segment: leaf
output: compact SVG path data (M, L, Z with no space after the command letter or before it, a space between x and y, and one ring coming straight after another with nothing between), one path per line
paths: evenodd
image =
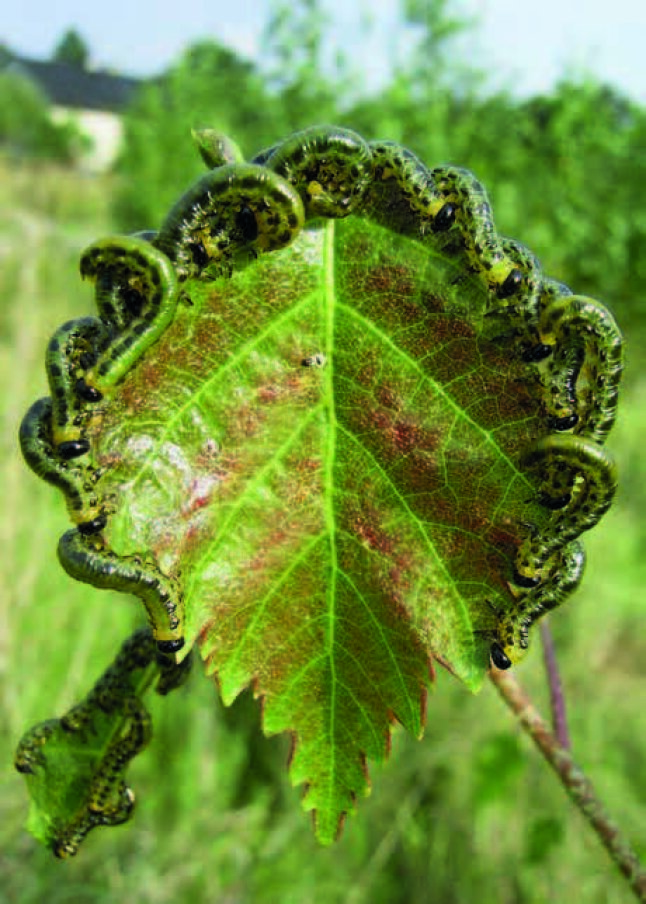
M146 607L160 657L170 660L196 640L227 704L250 684L263 704L263 730L293 735L291 778L305 785L304 807L314 812L318 839L331 843L359 795L369 792L367 761L385 758L394 722L421 737L434 658L476 691L489 665L506 670L524 655L532 622L571 593L581 578L585 556L577 538L607 511L616 487L615 467L601 445L613 422L622 363L622 336L606 308L543 276L531 251L497 235L483 188L471 174L451 166L428 170L407 150L387 142L367 143L350 131L326 127L303 131L259 153L249 165L216 133L205 129L195 137L211 170L176 202L158 231L96 241L81 256L81 274L95 282L99 317L67 322L49 342L46 363L53 397L34 403L20 426L22 451L33 470L65 493L75 527L60 538L59 559L72 577L139 595Z
M477 282L416 243L363 220L352 218L309 229L290 247L210 285L187 283L191 304L181 304L172 327L119 387L94 438L96 460L109 467L102 490L115 500L105 536L120 556L153 555L165 573L181 577L189 638L198 637L208 670L215 673L225 703L231 703L250 682L262 701L265 732L293 732L292 781L308 785L303 806L316 811L317 835L326 843L336 835L340 819L369 788L365 760L385 757L393 721L420 737L434 656L476 690L489 663L492 605L508 608L516 603L509 585L524 523L546 524L546 512L535 501L535 490L515 463L519 453L545 432L535 375L508 343L483 336L485 292Z

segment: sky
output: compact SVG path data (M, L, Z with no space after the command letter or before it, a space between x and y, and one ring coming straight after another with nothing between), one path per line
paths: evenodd
M491 72L487 85L490 89L505 88L521 96L548 91L563 75L592 76L611 84L635 100L646 103L646 2L640 0L521 0L457 0L452 8L477 21L477 26L462 46L477 67ZM259 58L263 30L272 4L267 0L179 0L110 0L100 3L84 0L27 0L26 4L5 2L0 17L0 41L16 52L38 59L48 58L61 35L70 27L76 28L88 44L93 64L138 76L156 75L173 62L188 43L211 36L250 58ZM405 36L396 28L398 0L322 0L332 20L331 41L351 56L354 66L362 71L365 88L375 90L387 80L393 52L405 52ZM359 23L366 15L373 21L369 40L359 36Z

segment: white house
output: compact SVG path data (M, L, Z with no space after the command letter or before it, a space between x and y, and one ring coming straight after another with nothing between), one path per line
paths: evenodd
M12 56L6 65L5 70L16 72L32 81L50 102L53 120L60 123L71 121L90 139L89 148L82 156L80 163L84 168L95 172L107 170L119 154L123 132L122 114L143 83L139 80L106 72L86 69L63 62L51 61L37 61L18 56Z

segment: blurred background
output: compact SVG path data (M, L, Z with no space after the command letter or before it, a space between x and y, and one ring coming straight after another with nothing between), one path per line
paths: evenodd
M645 6L618 0L611 6L575 0L571 4L394 0L381 5L302 0L221 4L217 2L83 4L62 2L3 11L0 26L0 374L4 382L2 416L1 696L0 899L23 904L81 902L316 902L532 904L549 901L613 904L631 899L622 879L490 686L475 697L442 672L429 704L427 736L419 743L396 731L389 763L371 767L374 789L333 850L318 849L286 773L287 741L261 737L258 704L247 693L226 711L198 667L187 689L152 702L156 738L128 773L139 798L136 818L123 828L91 833L75 861L58 863L23 831L28 802L23 781L12 769L13 749L27 726L62 712L85 693L141 618L140 603L71 582L56 563L56 541L68 523L62 499L24 467L17 448L17 427L31 401L47 392L43 363L45 342L61 321L94 311L90 290L78 280L78 254L91 240L113 232L155 228L175 198L203 170L189 138L191 127L212 126L234 136L248 156L308 124L330 122L403 143L430 165L448 162L471 168L489 189L498 228L534 249L549 274L611 306L627 337L627 362L620 415L608 444L620 464L621 490L614 508L586 540L589 562L582 589L551 618L567 693L574 752L643 858L646 854L646 710L644 706L646 542L646 377L639 372L646 336L646 64L639 41L646 25ZM548 714L540 647L537 638L518 674Z

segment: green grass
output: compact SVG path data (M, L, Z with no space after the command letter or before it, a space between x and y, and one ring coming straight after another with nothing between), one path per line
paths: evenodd
M76 860L60 864L23 831L28 802L23 781L10 765L19 734L32 723L58 714L84 694L143 614L137 601L75 583L62 572L55 557L56 541L68 524L61 498L29 472L20 459L16 436L21 417L33 399L47 393L42 360L47 339L61 321L92 311L91 291L77 278L79 252L86 243L112 230L106 210L111 181L81 179L62 170L0 171L0 273L0 376L3 382L2 477L2 632L0 636L2 772L0 823L0 898L21 904L104 902L193 902L429 904L542 904L546 901L615 904L631 899L621 877L490 686L475 698L443 672L429 706L426 738L419 743L396 731L389 763L371 770L374 789L333 849L318 849L286 774L287 738L264 739L258 730L259 708L248 693L225 711L212 685L196 668L188 687L164 700L150 700L156 726L153 743L129 771L139 802L134 821L125 827L91 833ZM642 589L646 575L645 382L630 372L620 420L609 444L619 459L623 490L614 509L585 541L590 560L582 590L551 618L561 658L575 752L613 814L645 856L646 769L646 717L642 703L646 657ZM537 640L519 675L547 711L539 645ZM636 338L630 356L636 370L642 346Z

